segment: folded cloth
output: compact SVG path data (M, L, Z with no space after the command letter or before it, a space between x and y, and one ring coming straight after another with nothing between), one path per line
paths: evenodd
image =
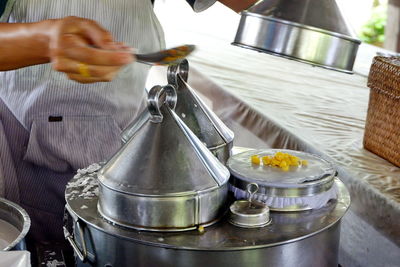
M273 209L281 209L286 208L292 206L303 206L308 207L312 209L317 209L321 208L327 204L329 200L337 198L338 193L338 189L335 183L328 191L312 196L300 197L272 197L262 194L254 194L253 199L260 201L264 203L269 207ZM246 199L250 196L248 192L235 187L229 183L229 190L234 193L235 199Z

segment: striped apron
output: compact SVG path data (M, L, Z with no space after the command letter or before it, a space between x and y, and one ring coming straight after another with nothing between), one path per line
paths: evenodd
M64 198L65 185L78 169L109 158L120 146L120 132L134 117L144 96L144 86L149 66L138 63L133 63L121 70L114 81L107 83L82 84L69 80L65 74L54 71L49 64L38 65L0 73L0 172L4 177L4 187L0 185L6 198L18 203L29 213L32 221L30 237L36 241L63 241L62 226L62 214L65 203ZM9 0L7 21L11 23L18 22L32 22L73 15L94 20L111 32L117 41L121 41L143 53L159 50L164 47L164 39L162 30L156 17L150 0Z

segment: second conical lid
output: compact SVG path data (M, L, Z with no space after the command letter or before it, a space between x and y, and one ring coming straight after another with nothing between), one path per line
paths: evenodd
M355 34L343 16L340 9L335 0L266 0L247 11L267 16L273 18L288 21L329 31L355 38Z
M178 100L175 110L176 113L180 118L191 130L209 149L232 143L234 138L234 134L216 115L201 99L191 87L187 84L189 68L188 60L183 60L180 64L169 66L168 71L168 82L176 87L177 91Z

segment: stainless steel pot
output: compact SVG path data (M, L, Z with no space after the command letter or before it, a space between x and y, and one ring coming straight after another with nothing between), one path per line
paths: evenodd
M30 223L31 225L30 219L28 215L25 210L18 205L12 202L2 198L0 198L0 220L4 220L6 222L10 224L17 229L19 233L11 243L2 250L26 250L26 244L24 239L30 228Z
M338 199L330 202L323 209L301 212L274 212L270 214L272 223L262 228L249 229L237 227L229 223L227 217L202 231L197 230L175 233L138 231L113 225L101 218L97 211L98 198L94 197L90 199L76 197L67 199L67 210L72 227L65 226L66 235L80 256L78 260L78 266L106 266L110 267L137 266L166 266L183 267L223 266L238 267L249 266L254 267L275 266L292 267L327 266L338 267L338 252L340 229L340 221L350 204L349 194L343 183L339 179L334 180L339 189ZM75 190L75 196L85 188L69 188L66 193L69 194Z

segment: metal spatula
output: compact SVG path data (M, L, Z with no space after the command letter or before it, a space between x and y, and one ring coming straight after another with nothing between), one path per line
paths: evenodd
M144 54L134 54L136 58L137 61L143 63L151 65L170 65L179 63L182 60L187 57L190 53L194 51L195 47L195 45L183 45L181 46L180 46L152 53Z

